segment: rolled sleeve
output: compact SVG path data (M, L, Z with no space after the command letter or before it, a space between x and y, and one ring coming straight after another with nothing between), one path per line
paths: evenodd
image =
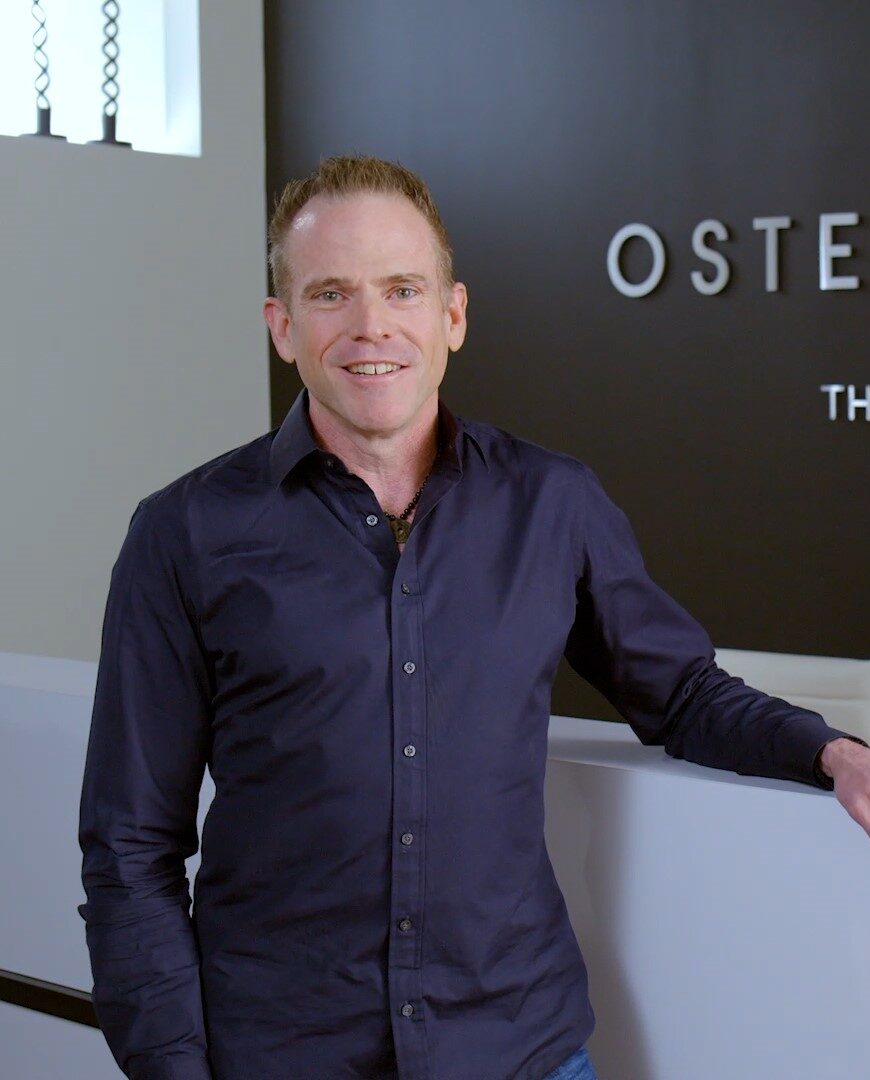
M646 570L634 533L624 512L612 502L596 475L588 469L580 509L576 615L566 643L565 657L574 670L599 690L629 723L642 743L663 745L670 756L742 774L766 776L825 787L813 766L823 744L845 733L828 726L821 715L755 689L718 666L710 636L692 616L652 580Z
M838 737L844 737L860 745L870 748L865 740L859 737L843 732L838 731L830 738L826 738L824 742L819 748L814 758L813 768L814 776L817 785L827 790L834 790L835 787L833 777L828 776L821 768L821 755L825 745L829 742Z
M196 822L199 793L209 748L211 686L207 659L199 636L189 573L177 523L157 496L138 504L111 574L80 805L79 843L83 853L82 880L88 901L77 908L85 922L94 981L93 1004L105 1038L122 1072L138 1080L202 1080L209 1077L199 972L199 956L189 912L190 895L184 860L198 850Z

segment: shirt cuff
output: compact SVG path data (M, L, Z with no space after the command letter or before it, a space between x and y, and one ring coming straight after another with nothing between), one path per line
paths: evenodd
M859 737L843 732L837 734L826 740L816 753L813 764L813 770L814 776L818 785L826 790L834 790L834 785L833 778L827 775L821 768L821 756L824 746L835 739L844 737L869 748L868 743Z

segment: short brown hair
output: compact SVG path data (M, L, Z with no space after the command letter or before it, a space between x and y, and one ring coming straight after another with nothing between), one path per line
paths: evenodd
M452 249L448 235L430 191L424 181L415 173L400 164L370 156L357 154L322 158L314 171L302 178L289 181L276 199L268 230L268 258L275 295L289 306L291 290L291 271L285 256L285 242L288 230L298 212L313 197L319 194L339 196L362 192L395 193L407 197L429 222L434 234L441 285L445 296L454 282Z

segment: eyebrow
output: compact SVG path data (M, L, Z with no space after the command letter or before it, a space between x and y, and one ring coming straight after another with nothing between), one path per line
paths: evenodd
M302 291L302 298L307 299L323 289L335 287L342 289L348 289L353 285L349 279L332 276L313 280L306 285ZM412 282L423 285L429 284L425 275L412 272L393 273L375 280L375 284L381 287L402 282Z

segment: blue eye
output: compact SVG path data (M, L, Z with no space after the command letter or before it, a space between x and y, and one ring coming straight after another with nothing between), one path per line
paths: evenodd
M415 293L418 291L412 287L403 286L398 288L397 291L400 292Z

